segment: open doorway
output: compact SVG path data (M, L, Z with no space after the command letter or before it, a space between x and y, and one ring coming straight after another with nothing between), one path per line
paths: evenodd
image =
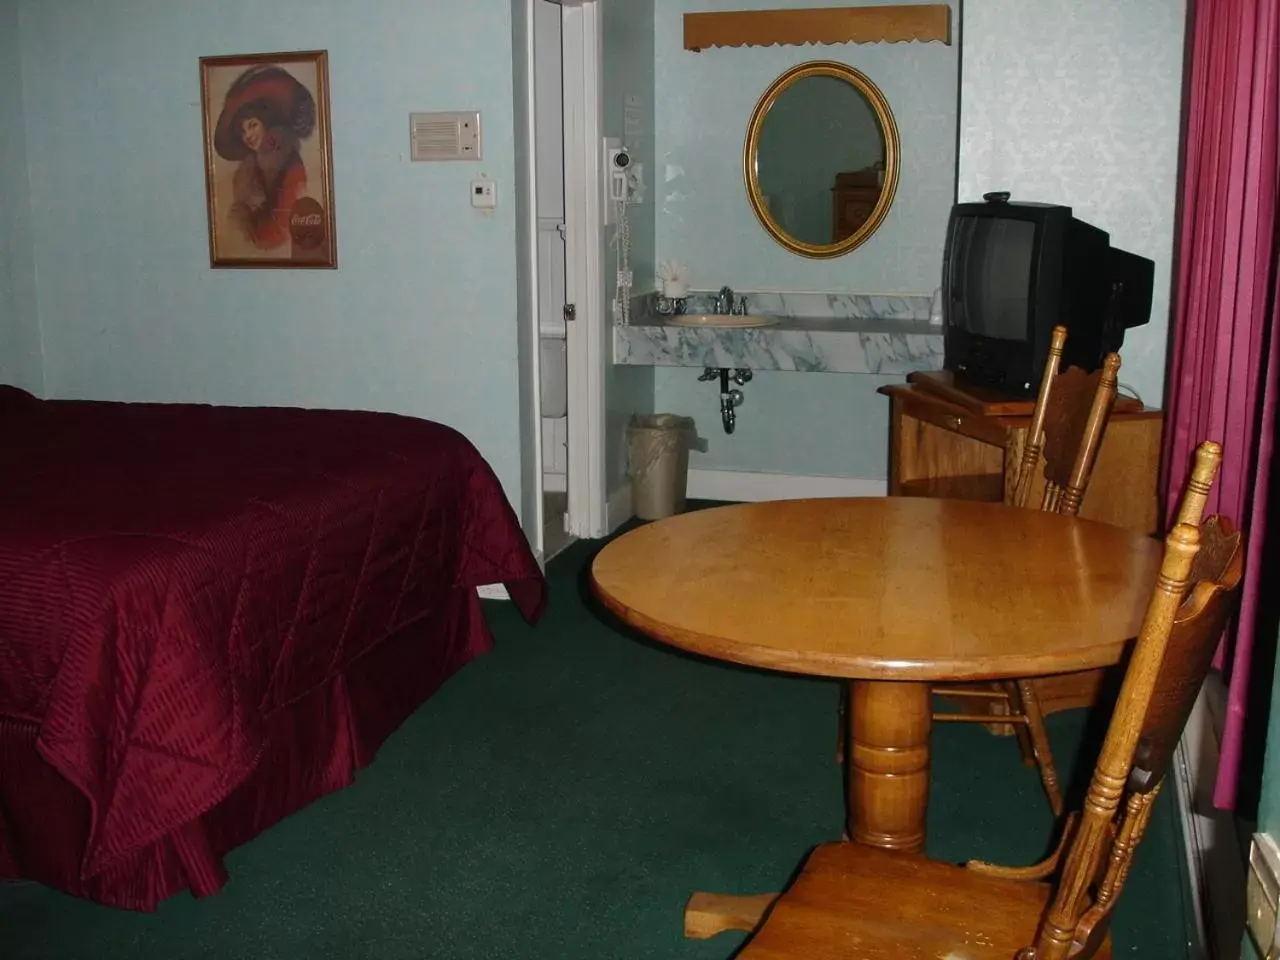
M521 523L536 553L545 561L577 537L599 537L608 532L605 463L605 387L607 326L605 318L603 268L604 242L600 80L602 41L599 0L512 0L515 47L517 226L520 249L517 264L520 375Z

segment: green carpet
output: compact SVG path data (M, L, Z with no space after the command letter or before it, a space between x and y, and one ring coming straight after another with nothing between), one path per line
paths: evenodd
M578 544L550 563L551 603L542 624L528 629L508 603L486 603L498 648L459 673L391 738L356 784L292 816L227 859L231 880L220 894L200 901L180 894L151 916L97 907L30 884L0 885L0 958L180 958L449 960L625 960L729 958L743 937L686 942L681 936L681 908L690 891L761 892L782 888L808 847L841 834L841 769L833 761L838 693L835 683L756 672L687 657L649 643L613 623L585 599L584 577L598 544ZM1051 818L1035 772L1020 764L1015 743L957 723L936 729L928 853L937 858L1032 863L1046 847ZM1179 831L1171 787L1163 796L1115 917L1116 956L1177 960L1187 955ZM1084 722L1078 712L1050 718L1050 731L1063 775L1073 768Z

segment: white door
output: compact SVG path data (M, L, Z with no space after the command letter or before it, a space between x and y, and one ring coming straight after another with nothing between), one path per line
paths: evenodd
M599 0L562 0L563 113L564 135L564 191L566 290L570 318L566 325L568 389L568 531L576 537L601 537L607 534L607 498L605 468L605 402L604 385L607 323L602 271L604 246L601 116L602 23Z

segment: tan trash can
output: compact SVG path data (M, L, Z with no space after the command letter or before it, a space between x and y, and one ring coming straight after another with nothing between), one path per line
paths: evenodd
M696 441L696 428L692 418L671 414L633 415L627 429L628 451L628 472L631 480L633 509L637 517L646 520L660 519L683 511L686 503L689 449Z

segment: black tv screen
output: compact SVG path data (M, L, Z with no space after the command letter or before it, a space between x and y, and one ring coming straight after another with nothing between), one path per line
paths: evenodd
M1026 341L1029 336L1027 319L1031 312L1032 266L1036 223L1022 220L969 217L957 221L954 238L956 257L952 265L951 290L957 292L961 315L955 319L971 334L1003 340Z

